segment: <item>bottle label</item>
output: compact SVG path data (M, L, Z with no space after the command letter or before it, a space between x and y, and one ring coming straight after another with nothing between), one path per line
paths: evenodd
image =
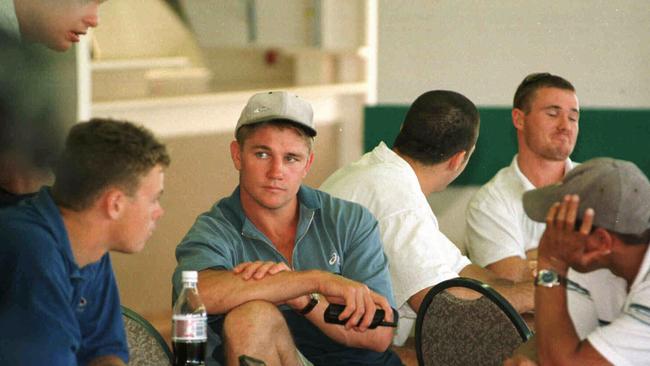
M172 342L183 341L207 341L207 317L202 315L195 315L189 314L187 315L172 315L172 322L173 327L172 332Z

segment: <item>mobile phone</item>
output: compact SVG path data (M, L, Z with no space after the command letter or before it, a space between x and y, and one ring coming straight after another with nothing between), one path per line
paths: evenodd
M337 304L329 304L324 313L324 318L325 322L335 324L339 324L343 325L347 323L348 319L340 320L339 316L343 311L345 309L345 305ZM385 314L384 310L380 308L377 308L374 315L371 323L368 328L373 329L378 326L397 327L398 321L398 313L396 309L392 308L393 314L393 322L388 322L384 320Z

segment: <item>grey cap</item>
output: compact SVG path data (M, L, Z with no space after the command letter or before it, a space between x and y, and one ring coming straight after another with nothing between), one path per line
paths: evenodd
M568 173L560 183L526 192L523 197L524 210L529 217L535 221L544 222L549 209L554 202L560 202L566 194L577 194L580 198L578 218L582 218L586 209L591 208L595 209L594 225L603 228L622 234L643 234L650 226L650 183L642 171L634 164L630 162L608 158L596 158L583 163Z
M242 126L264 122L269 120L278 119L292 121L304 127L308 133L312 137L316 135L316 131L313 119L313 109L309 103L296 95L283 91L273 91L269 92L259 93L252 96L242 111L235 130L235 134Z

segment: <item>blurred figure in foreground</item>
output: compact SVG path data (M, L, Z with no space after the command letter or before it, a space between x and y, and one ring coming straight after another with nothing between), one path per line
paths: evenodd
M64 51L70 48L73 43L79 42L81 36L85 35L89 28L95 27L99 24L98 7L103 0L0 0L0 29L17 39L43 44L54 51Z
M55 70L50 60L43 60L37 52L4 33L0 32L0 75L0 207L12 205L33 194L43 185L52 183L53 179L51 168L60 151L64 136L64 125L57 107L55 84L53 80Z

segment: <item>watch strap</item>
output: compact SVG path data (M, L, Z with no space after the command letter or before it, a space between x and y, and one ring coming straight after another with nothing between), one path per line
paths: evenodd
M310 300L306 306L298 312L302 315L306 315L309 313L316 307L319 302L319 298L318 294L314 293L310 294Z

